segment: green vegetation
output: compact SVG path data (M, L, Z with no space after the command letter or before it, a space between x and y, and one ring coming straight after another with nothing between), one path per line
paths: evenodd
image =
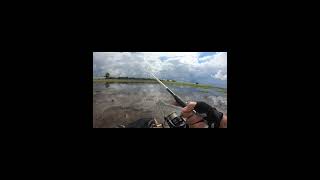
M150 79L150 80L134 79L93 79L94 82L98 82L111 83L157 83L157 81Z
M208 89L214 88L214 86L208 85L198 84L186 82L177 82L163 81L164 83L169 84L175 85L178 86L185 86L197 88Z
M203 89L198 90L203 93L208 93L210 91Z
M103 78L97 78L97 77L93 79L93 82L112 83L158 83L156 80L147 78L136 78L122 77L105 79ZM210 89L215 88L217 91L226 93L226 89L210 85L198 84L187 82L177 82L173 80L160 80L165 84L179 86L184 86L196 88L205 89ZM208 92L207 90L203 90L203 92Z
M110 76L110 73L106 72L104 77L94 77L93 80L94 82L113 83L158 83L155 79L149 78L144 78L124 77L114 77ZM188 82L177 82L174 80L164 80L160 79L163 83L177 86L186 86L195 88L206 89L210 89L214 88L218 91L221 92L226 93L226 89L209 85L199 84L198 82L194 83ZM206 93L209 91L205 90L203 90L201 91Z
M216 88L216 91L219 92L226 94L227 94L227 89L220 88Z

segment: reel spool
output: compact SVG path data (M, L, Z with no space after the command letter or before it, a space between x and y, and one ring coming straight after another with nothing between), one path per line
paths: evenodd
M187 124L186 123L182 117L177 115L176 112L173 112L168 115L169 116L164 117L165 120L168 124L170 128L187 128Z

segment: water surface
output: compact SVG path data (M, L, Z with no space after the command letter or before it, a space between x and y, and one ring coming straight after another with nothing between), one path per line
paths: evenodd
M159 84L133 83L111 83L93 82L93 127L100 128L111 128L121 124L125 125L141 118L148 118L152 117L156 118L160 122L164 121L157 104L159 100L169 104L173 104L175 99ZM227 113L227 94L215 89L201 89L197 88L168 85L168 87L185 101L203 101L211 105L224 113Z

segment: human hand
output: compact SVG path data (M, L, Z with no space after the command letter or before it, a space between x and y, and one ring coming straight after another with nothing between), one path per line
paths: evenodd
M205 123L202 117L195 114L193 111L197 103L197 102L192 101L188 103L187 102L187 106L183 108L182 107L181 114L185 119L186 117L186 122L189 126L191 128L204 128L208 127L207 123Z

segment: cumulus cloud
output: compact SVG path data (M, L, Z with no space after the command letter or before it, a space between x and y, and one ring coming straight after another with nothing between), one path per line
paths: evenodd
M214 75L212 77L217 79L226 80L227 80L227 74L222 73L221 69L220 71L219 69L218 72Z
M129 52L93 52L93 76L103 76L107 72L114 76L144 77L148 77L148 73L146 71L151 71L161 78L166 79L173 79L183 81L200 82L198 83L222 82L227 79L227 52L215 53L212 55L201 56L201 52L137 52L133 53Z

